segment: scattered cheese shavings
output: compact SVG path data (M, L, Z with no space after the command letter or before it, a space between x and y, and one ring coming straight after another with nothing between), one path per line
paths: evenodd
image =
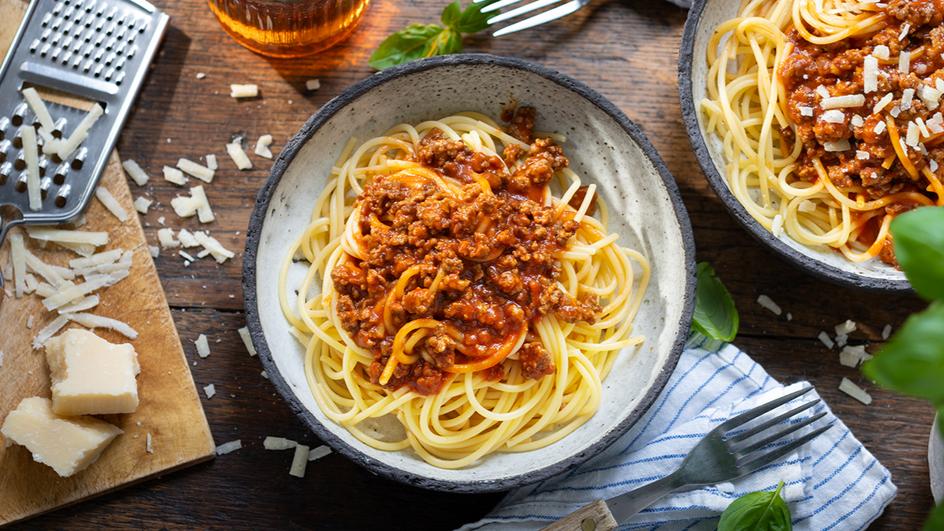
M230 90L231 88L230 96L233 98L252 98L258 96L258 86L255 84L230 84Z
M26 286L25 282L26 268L26 252L22 235L19 233L10 234L11 242L11 251L13 268L13 274L15 281L15 294L16 298L22 297L25 291Z
M834 327L836 334L838 335L842 334L847 335L853 332L857 329L857 325L854 321L846 320L845 322L838 324Z
M830 97L830 94L828 90L824 85L821 84L816 87L815 92L822 98L826 98Z
M866 405L872 404L872 397L864 390L847 378L844 377L841 382L838 388L845 393Z
M888 93L878 101L873 108L873 113L878 113L885 109L893 100L893 93Z
M878 45L873 48L872 55L880 59L884 59L886 60L890 58L890 50L888 46L884 45Z
M160 247L153 245L148 245L149 254L150 254L152 258L157 258L160 254Z
M832 349L835 345L834 341L831 338L825 331L820 331L817 337L827 348Z
M25 125L19 129L22 142L23 155L25 160L27 179L26 179L29 207L33 211L40 210L42 206L42 202L40 186L40 180L38 164L38 149L35 129L31 126Z
M239 142L227 143L225 147L227 153L239 170L246 170L252 168L252 164Z
M182 257L188 262L193 262L197 260L193 256L186 252L181 250L177 253Z
M824 122L829 123L844 123L846 116L841 110L835 109L830 109L821 114L821 118Z
M259 137L256 144L254 152L257 155L265 158L272 159L273 155L269 148L273 141L272 134L266 134Z
M153 440L151 432L147 432L146 435L146 442L145 446L146 452L150 454L153 453Z
M268 380L269 378L267 372L264 370L260 372L260 376Z
M811 117L814 116L814 109L813 107L805 106L797 106L798 111L799 111L801 116L807 117Z
M204 166L185 158L180 158L177 163L177 168L190 175L207 183L212 182L214 175L214 170L208 167Z
M778 316L782 314L782 309L767 295L762 294L758 296L757 301L762 307L770 311Z
M298 478L304 478L306 471L309 453L309 446L298 444L295 448L293 459L290 469L289 474Z
M878 75L879 71L877 58L872 56L867 56L864 58L863 73L863 89L866 94L876 91L878 88Z
M319 79L308 79L305 83L306 90L311 91L315 91L319 90L321 85Z
M130 339L135 340L138 336L137 331L127 324L119 320L88 313L77 313L73 314L63 314L71 320L89 329L102 328L109 329L119 333Z
M63 160L67 160L75 149L87 138L89 131L99 117L103 115L104 111L100 105L96 103L89 111L73 132L68 139L62 141L57 144L59 157Z
M166 249L170 249L179 247L181 245L180 242L175 239L174 236L173 230L169 228L163 228L158 230L158 238L161 248Z
M184 228L181 228L178 234L178 238L183 247L188 248L196 247L200 245L197 240L191 232Z
M181 217L191 217L195 215L197 211L196 203L192 197L182 196L177 196L171 200L171 205L176 214Z
M840 353L840 363L845 366L854 368L863 362L873 358L870 354L865 351L865 345L860 345L856 346L848 345L843 347Z
M207 399L211 399L216 393L215 385L214 384L210 384L203 387L204 392L207 398Z
M918 146L919 138L920 131L917 125L914 121L909 121L906 134L906 139L905 141L908 146L915 148Z
M297 442L289 439L280 437L266 436L263 442L263 445L266 450L285 450L294 448L297 446Z
M82 269L115 262L123 256L123 249L115 249L113 250L100 252L89 257L72 259L69 262L70 267L74 269Z
M322 445L310 450L308 458L308 461L311 462L324 457L332 453L331 448L325 445Z
M908 74L910 71L910 67L911 51L900 51L898 69L900 73L904 74Z
M107 189L102 186L98 186L95 191L95 196L110 213L116 217L119 221L124 222L128 219L128 215L124 208L120 205L118 201Z
M207 337L203 334L200 334L194 342L197 350L198 355L202 358L207 358L210 354L210 350Z
M911 23L907 22L902 25L900 32L898 36L898 40L901 41L907 36L911 28Z
M138 163L131 159L127 159L122 162L122 166L129 178L130 178L139 186L145 186L149 180L149 177L143 169L138 164Z
M31 239L59 243L68 243L96 246L101 246L108 243L108 233L46 228L42 227L27 227L26 231Z
M135 209L141 214L146 215L150 207L153 203L153 200L150 199L143 196L140 196L135 199L134 204Z
M864 124L864 119L861 115L857 114L854 114L850 120L850 123L855 127L862 127Z
M240 438L236 440L230 441L217 446L216 449L216 455L224 455L238 450L242 448L241 442Z
M851 145L848 139L840 139L842 140L824 142L823 144L825 151L830 152L842 152L847 151L851 149Z
M67 288L60 290L55 294L44 299L43 303L47 310L51 311L59 308L77 299L84 297L92 292L102 288L108 283L104 277L96 277L92 279L87 279L84 283L67 287Z
M851 94L848 95L825 97L821 100L820 105L822 109L836 109L850 107L859 107L864 105L866 100L864 94Z
M207 75L203 72L199 72L195 74L196 79L204 79L206 76Z
M238 329L238 333L243 342L246 349L251 356L256 356L257 353L252 342L250 334L247 327L243 327Z
M219 263L223 263L228 259L233 258L235 254L222 246L217 240L209 236L208 233L199 231L193 234L195 238L214 258Z
M33 87L29 87L22 90L22 94L25 100L30 107L43 128L47 133L51 133L55 129L55 125L47 107L38 93Z
M208 223L213 222L215 218L202 185L190 188L192 198L196 205L198 220L202 223Z
M835 343L836 341L837 346L842 347L846 345L848 340L848 335L844 334L837 334L835 338Z
M68 316L60 315L37 333L33 340L32 347L37 350L41 349L45 343L47 341L69 322Z
M58 310L60 314L73 313L81 312L92 308L98 305L100 301L99 296L95 294L92 294L76 301L69 305L62 307Z
M189 180L184 176L183 172L176 168L171 167L167 166L163 166L162 170L164 179L170 182L179 186L184 186Z
M881 335L881 336L883 340L887 340L890 336L892 331L892 328L890 324L886 324L883 329Z
M218 169L218 165L217 158L215 154L208 154L205 158L206 162L206 166L210 169L214 171Z

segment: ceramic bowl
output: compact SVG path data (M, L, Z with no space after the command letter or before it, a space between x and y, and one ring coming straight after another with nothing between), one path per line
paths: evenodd
M902 272L875 259L859 264L851 262L839 253L830 250L816 249L800 244L785 234L780 237L775 236L751 216L730 190L723 174L724 164L721 141L714 134L706 135L700 121L704 118L697 105L705 96L705 82L708 69L706 60L707 44L716 27L723 22L736 16L741 4L741 0L695 0L687 18L679 55L679 88L683 119L697 159L712 188L735 219L757 239L791 263L815 276L838 284L878 291L895 292L910 291L910 286Z
M244 291L249 331L271 381L300 419L333 449L380 475L417 486L445 491L482 492L509 489L568 470L602 450L636 422L661 390L675 366L690 326L694 287L694 245L689 221L673 178L641 131L615 106L580 82L528 62L486 55L468 54L427 59L378 73L354 85L311 117L282 151L265 186L261 190L250 222L244 265ZM290 246L309 222L314 201L324 188L331 167L349 138L369 139L402 122L416 123L464 111L476 111L495 117L512 100L538 108L537 130L564 133L568 139L564 147L574 170L598 186L611 211L610 228L618 232L623 243L642 251L653 263L653 277L633 330L648 338L639 350L622 354L604 384L602 407L586 424L557 443L533 452L496 454L469 468L449 471L429 465L410 451L384 452L365 445L323 415L312 396L303 371L303 349L293 337L279 307L277 289L278 267Z

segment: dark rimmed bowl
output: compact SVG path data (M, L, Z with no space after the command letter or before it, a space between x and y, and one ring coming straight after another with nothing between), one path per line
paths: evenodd
M454 492L483 492L507 490L569 470L602 450L626 431L643 415L674 370L689 329L694 300L694 245L689 221L673 178L641 131L605 98L575 80L532 63L488 55L466 54L433 58L386 70L355 84L312 116L282 151L265 186L261 189L250 221L244 264L244 291L248 325L252 339L271 381L303 423L335 450L379 475L420 487ZM642 251L653 263L653 275L633 331L648 338L641 348L622 353L604 384L602 407L584 426L551 446L530 452L492 455L474 467L458 470L442 470L426 463L410 452L384 452L368 447L323 415L311 395L303 370L303 350L291 335L278 305L277 281L280 264L291 244L309 223L311 210L342 147L351 136L364 140L380 134L395 124L436 118L462 111L478 111L495 117L511 100L538 107L538 130L561 132L569 137L565 147L573 168L589 182L594 182L610 207L611 229L620 233L622 243ZM287 285L293 286L294 269Z
M724 166L720 140L713 135L706 135L700 121L703 115L698 109L698 102L704 98L707 69L706 54L708 42L715 28L723 22L736 16L741 4L740 0L695 0L686 21L679 56L678 76L682 115L696 157L712 188L733 217L755 238L795 266L817 277L837 284L870 290L895 293L911 291L910 285L902 272L875 259L859 264L847 260L842 254L829 250L816 249L800 244L788 236L777 237L755 220L733 194L722 174Z

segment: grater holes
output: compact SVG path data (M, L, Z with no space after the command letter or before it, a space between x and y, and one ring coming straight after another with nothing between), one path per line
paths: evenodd
M45 28L53 18L53 14L51 12L47 12L43 17L41 22L41 26Z
M47 177L40 180L40 189L41 199L44 200L48 197L48 193L52 183L51 179Z
M114 62L116 58L116 54L114 52L110 52L105 56L104 60L104 64L107 66L111 66L113 62Z
M55 15L59 15L62 11L65 4L61 3L56 3L52 10L52 14Z
M115 68L110 68L104 72L103 78L107 81L111 81L116 71Z
M71 191L71 185L66 184L59 189L54 202L55 206L59 208L63 208L66 204Z
M26 162L23 154L20 152L17 156L13 163L14 169L18 171L22 171L26 169Z
M0 141L3 141L6 135L6 129L10 126L10 122L9 118L5 117L0 117Z
M114 20L115 17L118 13L118 8L113 6L106 16L106 20L110 21Z
M23 124L26 115L28 111L28 107L26 102L22 102L15 107L10 119L11 122L14 127L18 127Z
M20 193L25 193L27 190L27 174L24 172L18 176L14 189Z
M127 74L123 71L119 71L114 81L114 83L120 86L125 78Z
M110 38L105 44L105 51L109 51L113 50L117 42L115 38Z
M70 165L73 170L81 170L85 162L88 155L88 147L80 147L71 162Z
M7 163L7 153L10 149L12 143L8 140L0 141L0 163Z
M4 185L12 174L13 172L12 164L9 162L3 162L0 166L0 185Z
M65 181L66 177L70 170L70 165L66 163L62 163L58 165L52 178L54 183L61 186Z
M46 43L41 48L39 53L41 57L46 57L52 47L52 45L48 43Z
M64 131L67 124L67 120L65 117L61 117L55 121L53 130L51 133L52 137L57 139L61 139Z

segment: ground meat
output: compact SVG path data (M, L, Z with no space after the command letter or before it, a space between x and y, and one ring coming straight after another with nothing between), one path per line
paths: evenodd
M934 25L941 24L944 13L944 3L940 0L890 0L886 8L886 12L903 22L907 22L913 26Z
M336 310L342 325L357 344L375 356L367 371L371 380L377 384L392 353L395 333L405 324L416 319L433 319L438 323L412 343L412 354L422 354L416 362L398 364L386 386L392 389L407 386L423 395L436 392L444 384L452 366L486 358L517 340L533 321L551 312L566 322L593 322L601 310L595 300L576 300L559 289L560 255L580 225L539 200L552 175L569 164L561 149L549 139L536 139L527 150L504 150L506 160L471 151L464 143L451 140L437 130L421 139L414 160L457 182L457 189L445 190L427 175L406 171L392 175L380 175L368 181L354 206L359 209L360 246L366 254L362 259L347 258L330 272L337 295ZM539 378L554 371L553 364L539 343L531 340L517 353L518 361L509 360L487 369L486 378L501 378L508 370L504 363L520 363L527 378ZM509 129L530 139L534 112L520 108L512 114ZM403 293L391 294L398 284ZM480 177L489 184L484 189Z
M531 107L521 107L514 105L503 110L501 117L503 121L508 122L506 130L510 135L526 143L530 144L533 140L533 133L536 115L535 109Z

